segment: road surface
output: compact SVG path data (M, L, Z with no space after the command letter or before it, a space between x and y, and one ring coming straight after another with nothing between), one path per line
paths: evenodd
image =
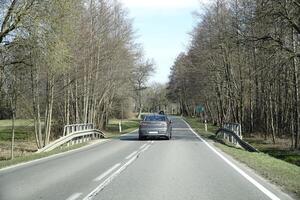
M251 171L214 148L208 143L198 138L184 121L180 118L173 118L173 140L154 140L138 141L136 132L92 146L8 169L0 170L0 200L69 200L84 199L107 200L226 200L248 200L291 199L274 186L259 177Z

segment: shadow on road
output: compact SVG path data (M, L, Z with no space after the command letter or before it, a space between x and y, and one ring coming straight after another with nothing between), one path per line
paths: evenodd
M140 141L155 140L160 140L165 141L163 140L167 141L168 140L162 137L161 138L157 137L148 137L148 138L143 140L139 140L137 135L127 135L125 136L121 136L118 138L122 141Z
M192 141L197 141L199 142L198 138L192 133L190 131L174 130L173 129L173 134L171 140ZM120 136L118 139L122 141L140 141L137 134L132 134L128 135ZM148 137L148 138L143 141L151 140L164 141L170 141L162 137Z

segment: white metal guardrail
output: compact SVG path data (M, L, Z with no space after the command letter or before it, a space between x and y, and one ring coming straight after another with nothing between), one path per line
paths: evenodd
M85 142L90 140L104 138L105 134L99 130L94 128L93 124L75 124L73 125L66 125L64 128L64 132L63 134L64 136L52 142L46 146L38 150L37 153L46 152L50 151L61 146L65 144L68 146L76 144Z
M236 146L241 147L248 151L253 152L258 152L258 150L253 147L249 144L243 140L241 125L237 123L224 123L223 128L221 128L216 132L216 136L219 138L221 138L235 145Z
M77 124L65 125L64 128L63 136L65 136L71 133L85 130L89 130L94 129L94 125L91 123L87 123L89 124Z
M237 123L224 123L223 126L224 129L227 129L232 131L241 139L243 139L241 127L241 125ZM223 133L223 139L224 139L236 145L238 145L238 143L234 136L230 134L228 134L225 130Z

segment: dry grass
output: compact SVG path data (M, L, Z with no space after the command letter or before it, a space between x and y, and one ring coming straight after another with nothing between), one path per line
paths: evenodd
M16 141L15 144L14 152L14 156L17 157L29 155L36 151L37 150L36 145L33 141ZM10 159L11 153L11 142L9 141L0 141L0 160L5 160Z

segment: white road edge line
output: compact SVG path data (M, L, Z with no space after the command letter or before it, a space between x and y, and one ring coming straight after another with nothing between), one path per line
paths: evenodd
M65 200L75 200L79 198L82 194L83 193L75 193L73 194L69 197Z
M117 168L122 164L120 163L118 163L116 164L105 172L93 180L96 181L100 181L101 180Z
M134 155L138 153L139 152L135 151L129 155L125 158L127 160L134 156Z
M245 178L256 187L271 199L274 200L280 200L280 198L278 197L259 183L254 179L251 177L245 172L233 163L230 161L219 152L207 142L198 135L185 120L183 120L195 136L205 144L215 153L221 158L229 165Z
M100 191L104 189L105 185L106 186L115 178L123 171L134 161L135 161L136 158L137 160L138 155L138 153L136 156L132 158L122 166L116 171L107 178L91 192L84 198L82 199L85 200L90 200L97 195Z

